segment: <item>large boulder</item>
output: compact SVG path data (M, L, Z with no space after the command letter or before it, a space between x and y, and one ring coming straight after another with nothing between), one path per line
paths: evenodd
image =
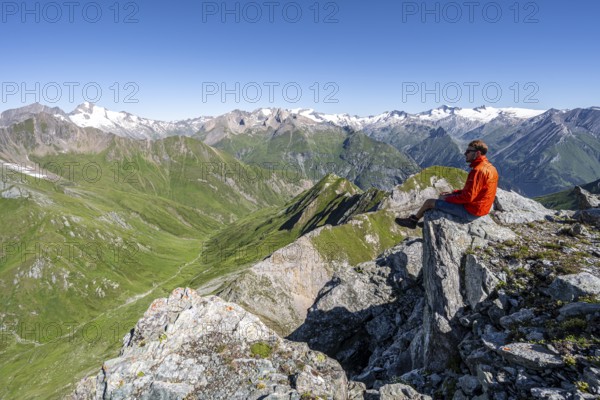
M597 277L587 272L581 272L583 273L559 276L554 280L548 289L549 294L555 299L567 302L577 301L580 296L600 296L600 278Z
M546 208L540 203L534 200L526 198L512 191L506 191L498 188L493 209L495 210L494 214L499 220L502 223L510 224L515 223L522 223L545 220L547 216L554 214L554 211Z
M600 207L600 196L595 195L584 189L579 186L576 186L573 191L576 197L578 209L583 210Z
M573 216L573 218L585 224L592 225L596 226L596 227L600 228L600 208L591 208L593 209L581 210L577 211Z
M323 354L310 350L306 344L285 341L253 315L234 303L228 303L215 296L201 297L194 290L181 288L173 291L170 297L155 300L135 327L124 339L124 345L119 357L105 362L97 376L84 379L80 382L71 398L76 400L141 398L172 399L196 398L215 399L279 399L299 398L305 393L340 400L347 398L347 378L340 365Z
M445 179L437 176L433 174L429 177L429 185L422 187L417 187L411 190L404 190L401 185L395 187L389 197L383 201L379 208L387 209L402 215L413 213L420 208L424 201L431 198L438 198L441 193L446 192L450 192L454 189L450 183Z

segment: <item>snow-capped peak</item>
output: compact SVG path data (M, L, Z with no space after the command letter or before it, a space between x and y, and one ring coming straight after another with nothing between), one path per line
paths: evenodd
M68 116L71 121L77 125L83 127L92 127L121 136L139 139L154 139L167 136L176 132L175 134L191 135L198 131L201 126L206 120L206 118L199 118L183 121L169 122L159 121L143 118L123 111L119 112L112 111L89 102L85 102L76 107Z
M259 108L251 112L240 110L235 110L217 117L202 117L178 121L167 122L148 119L123 111L117 112L89 102L85 102L77 106L72 112L61 117L62 109L48 109L54 115L70 121L81 127L92 127L121 136L139 139L157 139L172 135L192 135L203 129L209 129L222 123L216 121L226 120L227 125L235 126L235 130L244 131L250 128L277 127L291 116L296 121L292 123L301 126L335 126L370 132L412 123L423 124L433 127L441 126L448 130L459 130L466 127L471 129L500 117L507 119L528 119L539 115L547 111L518 108L499 108L482 106L471 109L455 107L445 105L431 110L415 114L410 114L403 111L393 110L374 115L364 116L351 115L346 113L322 113L310 108L285 109L277 108ZM8 124L16 118L13 114L37 112L41 105L32 105L25 108L5 111L0 118L0 124ZM600 107L590 107L597 111Z
M501 116L505 116L520 119L528 119L544 113L547 110L539 110L519 108L498 108L486 106L480 106L472 109L443 106L442 107L418 114L419 118L423 120L436 121L449 117L453 115L467 119L476 122L486 123Z

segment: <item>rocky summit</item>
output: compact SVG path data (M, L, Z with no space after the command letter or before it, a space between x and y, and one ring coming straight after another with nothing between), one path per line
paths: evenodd
M427 212L423 227L372 261L327 269L326 259L316 259L319 280L308 277L295 306L308 305L307 313L295 310L293 330L285 339L268 327L278 315L277 292L270 293L259 318L242 307L215 296L202 297L192 289L176 289L169 298L156 300L124 340L120 357L105 362L98 374L81 381L72 395L73 399L395 399L511 400L530 399L599 399L600 395L600 234L595 218L597 208L578 212L549 210L512 192L499 191L493 213L468 224L440 211ZM266 260L269 278L289 283L293 265ZM259 307L259 303L236 297L239 302ZM283 292L295 290L280 283ZM398 207L393 201L387 206Z
M119 357L105 362L99 375L81 381L71 399L128 399L132 398L155 399L284 399L322 396L341 400L347 398L347 378L339 363L318 352L310 350L306 344L293 342L280 338L257 318L234 303L228 303L215 296L201 297L194 290L178 288L169 297L155 300L133 330L124 339L124 345Z

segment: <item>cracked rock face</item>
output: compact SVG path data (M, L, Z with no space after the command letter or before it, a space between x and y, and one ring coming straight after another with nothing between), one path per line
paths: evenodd
M424 224L423 276L426 304L422 331L423 343L422 354L424 366L434 371L441 371L447 368L449 362L458 357L458 344L464 332L457 320L458 311L469 303L478 303L492 287L494 278L472 259L469 265L467 300L461 292L461 278L460 274L463 258L468 249L477 246L483 247L490 241L502 241L515 238L515 234L510 230L494 223L492 219L486 216L471 223L462 223L450 215L437 211L427 213ZM481 286L476 288L474 282L479 282Z
M192 289L176 289L169 298L155 300L131 333L124 338L124 345L119 357L105 362L99 375L81 380L71 399L126 399L135 398L178 399L191 398L220 399L251 399L274 398L298 399L305 393L341 400L347 398L347 379L340 365L323 354L312 351L303 343L290 342L279 337L256 317L235 304L226 302L215 296L201 297Z
M393 289L408 280L415 271L410 262L410 254L414 248L421 248L420 242L412 242L397 247L390 255L373 262L363 263L354 268L339 271L333 277L320 291L314 305L310 308L306 322L290 336L293 340L306 341L311 347L332 355L346 365L357 362L357 358L369 357L369 342L371 334L381 340L389 339L393 332L395 310L389 305L396 301Z
M480 263L474 255L468 254L466 257L464 280L464 284L467 300L472 309L473 309L482 301L490 295L500 281L484 264Z
M399 375L412 369L410 346L411 341L422 322L423 292L419 283L421 279L421 264L422 240L411 238L388 250L374 262L368 262L337 272L332 279L319 293L314 304L310 309L305 323L289 337L293 340L307 342L311 348L322 351L338 360L353 379L371 385L379 378L377 370L385 370L387 375Z
M280 335L287 335L302 324L306 317L307 309L311 306L319 291L331 278L334 268L327 262L323 258L308 238L321 229L320 228L299 239L293 243L278 250L264 260L253 266L227 288L218 295L229 301L240 304L255 314L270 322L270 326L275 327Z

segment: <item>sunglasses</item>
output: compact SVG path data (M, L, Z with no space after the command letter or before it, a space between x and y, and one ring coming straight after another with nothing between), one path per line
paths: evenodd
M467 154L471 152L476 152L479 150L467 149L464 154Z

